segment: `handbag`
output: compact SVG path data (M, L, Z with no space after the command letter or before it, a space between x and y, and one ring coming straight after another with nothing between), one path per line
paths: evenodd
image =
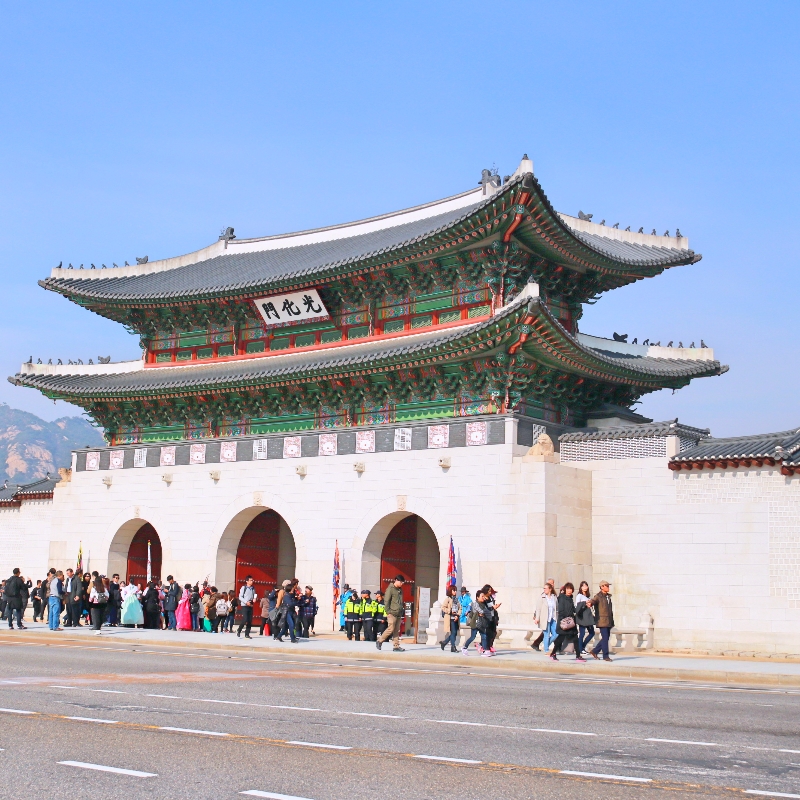
M466 619L467 624L470 629L476 629L476 620L477 614L473 611L468 612Z
M572 617L564 617L559 623L559 628L564 631L573 630L576 626L575 619Z
M204 618L203 621L203 628L205 632L209 632L212 630L212 626L208 618Z

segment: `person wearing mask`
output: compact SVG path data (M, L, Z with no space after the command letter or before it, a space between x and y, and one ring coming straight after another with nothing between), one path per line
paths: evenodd
M102 576L96 571L92 573L92 581L88 599L92 625L95 635L101 635L101 629L105 615L109 599L109 594Z
M167 630L177 630L177 624L176 613L178 605L182 596L182 590L172 575L167 576L168 586L164 593L163 604L164 609L167 619Z
M237 637L240 637L243 629L245 629L245 638L250 639L253 615L253 609L257 600L257 595L254 586L254 577L247 575L245 583L240 589L239 594L239 605L241 609L241 620L237 632Z
M610 586L607 581L603 581L599 584L600 590L592 600L595 618L601 637L600 641L589 653L598 660L598 651L602 652L604 661L612 661L609 654L609 639L610 631L614 626L613 607L610 592Z
M393 637L393 652L404 652L404 648L400 647L400 626L404 609L402 589L405 579L403 575L397 575L395 579L387 588L384 599L384 604L387 616L387 628L376 642L376 646L379 651L383 643Z
M541 638L543 642L545 653L548 650L551 642L557 635L557 599L553 587L548 581L544 586L539 604L534 613L534 622L540 629L542 633ZM530 646L534 649L538 650L536 641Z
M456 585L451 585L447 587L446 596L442 603L441 611L449 632L445 639L439 642L440 646L443 652L449 642L451 652L458 652L458 645L461 611L461 604L458 595L458 591Z
M122 601L121 624L125 627L136 627L144 624L144 618L142 606L140 599L141 593L138 586L131 580L122 590Z
M60 570L58 571L51 569L49 577L48 590L48 626L51 631L59 631L64 630L60 625L61 604L63 593L63 574Z
M313 593L313 587L306 585L303 601L303 605L300 611L302 627L301 630L301 636L308 639L310 635L310 629L318 610L317 600Z
M37 622L37 618L44 622L44 619L42 597L42 580L37 580L36 585L31 592L31 599L33 607L33 623Z
M80 621L82 606L82 601L83 585L79 576L75 575L72 569L68 568L66 572L64 584L64 598L66 605L66 619L63 627L80 627Z
M575 596L576 614L576 620L578 624L580 652L582 656L587 654L586 648L594 636L595 631L594 626L594 617L591 609L592 605L592 601L589 595L590 590L589 585L586 581L581 581L578 592Z
M119 579L119 574L114 573L108 586L109 599L106 611L106 624L111 627L117 627L120 613L121 601L121 587Z
M347 636L348 640L360 641L360 637L362 625L363 600L362 602L354 592L345 603L345 613Z
M567 581L557 599L557 627L558 633L553 643L550 658L557 662L557 654L564 645L572 644L576 655L576 661L586 663L581 654L578 638L578 632L576 618L576 610L574 600L574 585Z
M373 625L375 641L383 634L387 626L386 615L386 611L384 603L384 596L382 592L377 591L375 597L376 608L374 618Z
M13 629L13 622L16 616L18 629L26 629L22 622L22 616L23 610L27 605L29 595L27 587L24 581L20 576L20 568L14 568L12 572L12 576L6 580L3 594L6 601L6 612L9 625L9 629Z
M540 633L531 645L532 649L539 651L544 639L546 632L545 628L537 622L536 623L540 628ZM555 595L555 578L547 578L545 583L550 585L554 597ZM545 591L543 590L541 597L545 599ZM545 644L544 648L546 652L549 645ZM536 622L536 611L533 618ZM539 608L542 607L540 603Z

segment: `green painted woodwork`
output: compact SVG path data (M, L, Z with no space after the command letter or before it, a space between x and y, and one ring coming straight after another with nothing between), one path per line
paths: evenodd
M348 339L356 339L365 337L369 335L369 326L362 326L360 327L350 328L348 331Z
M212 358L214 353L213 352L213 348L206 348L198 349L197 354L197 359L205 359Z
M233 345L223 345L218 348L218 356L221 357L227 356L231 356L235 354L235 349Z
M295 347L302 347L314 345L316 342L316 334L306 334L304 335L298 335L295 339Z
M287 432L309 430L315 429L315 420L313 415L287 415L279 417L270 417L258 419L253 419L250 424L250 430L251 434L264 434L278 432Z
M342 337L342 332L339 330L334 330L330 331L326 331L321 334L321 343L330 343L334 342L341 341Z
M405 320L393 320L385 323L383 327L384 332L389 333L403 331L405 327Z
M250 353L265 352L265 344L263 340L248 342L246 346L246 352Z
M201 346L207 344L208 340L208 332L205 330L197 330L181 334L178 343L180 347L188 347Z
M479 306L468 309L468 318L470 319L479 317L487 315L491 313L491 307L487 305L488 306Z
M191 360L193 355L191 351L181 351L176 354L176 360L179 361Z
M142 427L141 432L141 442L162 441L174 441L181 440L186 438L186 431L184 425L177 425L173 426L160 426Z
M415 317L411 319L411 328L413 329L431 326L433 323L433 319L431 315L426 315L424 316Z
M461 318L461 312L458 310L454 310L452 311L447 311L439 313L439 323L442 324L460 320Z
M395 407L395 417L397 421L444 418L454 416L454 399L447 399L426 403L422 402L416 403L398 403Z
M172 360L172 354L168 352L166 353L158 353L156 356L156 363L171 362Z
M452 292L443 292L430 299L423 299L425 296L417 298L414 304L414 311L417 313L432 311L443 309L452 308L453 304L453 299Z
M279 350L288 349L290 345L290 340L287 336L286 338L276 338L270 341L270 350L274 351Z

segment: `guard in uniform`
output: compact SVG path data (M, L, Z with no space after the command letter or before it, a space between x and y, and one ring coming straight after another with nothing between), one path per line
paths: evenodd
M373 631L375 639L373 640L377 641L377 637L381 635L386 629L388 625L386 618L386 614L385 607L383 603L383 593L379 591L376 593L374 602L375 606L375 611L373 619Z
M374 630L374 616L377 609L377 603L371 599L371 592L368 590L362 590L362 628L364 636L364 641L376 641Z
M345 619L346 631L348 640L355 638L356 641L360 641L360 636L362 625L362 618L363 604L354 591L345 604Z

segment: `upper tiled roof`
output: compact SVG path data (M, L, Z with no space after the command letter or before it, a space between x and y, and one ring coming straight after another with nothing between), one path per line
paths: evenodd
M478 245L509 226L512 231L521 220L514 217L527 217L514 234L541 257L581 270L596 268L623 283L656 273L665 268L699 260L685 239L672 242L668 238L648 237L577 220L571 225L556 213L533 174L529 161L523 161L514 177L501 187L473 190L432 203L354 223L272 237L218 242L198 252L158 262L88 273L57 269L40 285L91 305L122 303L149 305L178 300L190 303L222 296L253 296L298 283L327 280L364 261L371 269L393 260L413 261L444 250L452 252ZM462 242L459 225L469 229Z
M18 507L22 500L52 497L55 486L61 481L60 476L52 476L48 473L46 477L30 483L19 485L6 482L0 489L0 507Z
M670 460L676 464L692 462L751 459L772 459L791 466L800 465L800 428L781 432L728 438L704 438L694 447L690 448Z
M677 419L658 422L603 428L594 427L563 434L559 437L559 441L572 442L594 440L602 440L625 439L676 436L697 441L711 432L707 429L702 429L682 424Z

